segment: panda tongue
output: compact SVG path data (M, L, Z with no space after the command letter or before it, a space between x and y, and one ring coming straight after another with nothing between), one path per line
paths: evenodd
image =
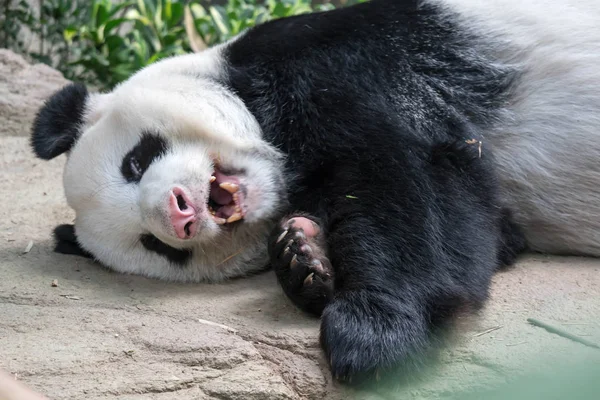
M225 205L221 207L216 211L215 216L220 218L227 219L232 216L235 212L235 206L233 205Z
M233 195L224 189L219 186L220 182L217 180L211 184L211 188L210 195L211 199L216 203L220 205L225 206L233 202Z

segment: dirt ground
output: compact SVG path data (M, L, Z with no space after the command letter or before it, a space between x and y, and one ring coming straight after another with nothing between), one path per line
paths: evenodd
M58 73L44 66L30 66L9 51L0 50L0 368L52 399L380 399L384 398L429 399L446 398L457 391L469 391L509 381L524 373L573 360L600 362L600 351L527 324L527 318L535 318L600 344L600 260L525 255L514 269L495 276L490 302L480 317L465 320L451 345L442 353L440 365L392 395L349 391L332 382L318 345L318 321L297 311L284 296L271 272L218 285L169 283L113 273L85 259L52 253L51 231L56 224L72 222L73 212L66 206L60 179L64 157L48 162L35 159L28 147L29 126L40 101L66 82Z

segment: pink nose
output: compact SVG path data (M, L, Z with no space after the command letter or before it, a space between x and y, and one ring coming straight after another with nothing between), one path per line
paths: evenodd
M194 236L196 232L197 226L196 210L189 198L182 189L178 187L174 187L170 192L169 209L170 220L176 234L181 239L188 239Z

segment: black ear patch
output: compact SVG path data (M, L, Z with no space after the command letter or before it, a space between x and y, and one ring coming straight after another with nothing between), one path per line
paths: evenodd
M74 83L66 86L52 95L45 103L43 107L39 110L32 127L31 144L36 155L42 159L49 160L69 150L74 144L78 138L79 132L78 126L82 123L84 114L85 105L88 95L87 89L84 85Z
M56 241L56 245L54 251L58 253L82 256L88 258L94 258L90 253L80 247L75 234L74 225L65 224L57 226L54 230L54 234Z

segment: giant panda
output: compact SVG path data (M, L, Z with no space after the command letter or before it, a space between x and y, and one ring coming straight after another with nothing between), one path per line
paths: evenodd
M416 363L435 345L438 330L449 325L457 313L484 305L493 272L511 263L524 248L545 253L600 256L600 4L595 0L374 0L347 8L275 20L250 29L231 40L200 53L169 58L148 66L108 93L92 93L79 83L58 90L41 108L34 123L31 142L36 155L47 160L65 153L64 188L68 205L76 211L75 224L56 227L56 252L85 255L117 271L173 281L219 281L272 267L285 293L299 308L321 317L321 344L334 376L344 382L365 381Z

